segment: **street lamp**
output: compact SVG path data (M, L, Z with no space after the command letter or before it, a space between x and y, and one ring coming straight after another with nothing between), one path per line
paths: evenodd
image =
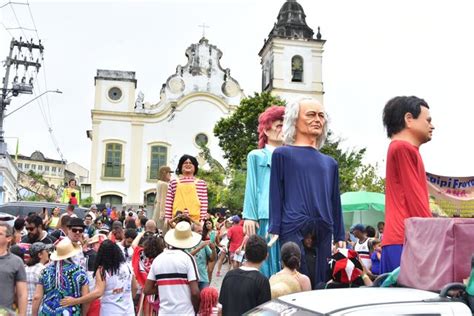
M29 104L39 98L45 94L52 92L62 94L62 91L58 90L47 90L42 93L34 98L30 100L21 106L9 113L5 115L4 114L4 119L5 118L11 115Z

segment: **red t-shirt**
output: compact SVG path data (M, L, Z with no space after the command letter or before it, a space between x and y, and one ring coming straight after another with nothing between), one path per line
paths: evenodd
M228 229L227 232L227 236L230 240L229 248L229 252L235 252L237 248L241 245L244 239L244 236L243 227L239 225L234 225Z
M385 224L382 245L399 245L403 244L405 231L404 220L410 217L433 217L429 205L429 199L425 169L417 147L405 141L395 140L390 143L387 154L386 175L385 210Z
M70 199L69 204L76 205L78 204L77 199L76 197L70 197Z

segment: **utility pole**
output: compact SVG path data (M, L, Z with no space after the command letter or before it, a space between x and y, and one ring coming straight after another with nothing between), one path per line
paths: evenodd
M37 45L32 40L30 41L23 42L21 36L19 41L12 39L10 45L10 51L5 63L6 71L3 80L3 86L0 98L0 156L6 155L6 144L4 140L4 136L3 121L6 108L10 103L11 99L9 96L10 92L12 96L16 97L20 94L33 94L33 76L26 82L26 75L29 67L35 67L37 72L38 72L41 65L38 58L36 61L28 61L26 56L23 60L17 58L18 54L13 57L13 53L16 51L21 54L23 48L26 48L32 56L34 51L39 50L40 55L42 55L44 49L40 39ZM20 66L24 67L24 75L19 82L18 77L17 74L11 84L11 88L9 88L9 83L10 69L13 65L17 71Z

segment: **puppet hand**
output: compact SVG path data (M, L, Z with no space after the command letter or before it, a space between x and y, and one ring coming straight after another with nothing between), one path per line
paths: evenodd
M259 227L259 225L257 221L253 220L245 220L243 225L244 233L249 236L253 235L256 233L256 229L260 228Z
M279 236L280 235L277 235L269 234L270 239L271 238L267 245L268 247L272 247L274 243L278 240Z

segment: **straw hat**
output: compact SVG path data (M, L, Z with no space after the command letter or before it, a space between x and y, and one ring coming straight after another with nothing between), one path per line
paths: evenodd
M269 281L270 282L271 292L272 299L282 296L294 293L301 292L302 290L300 285L298 281L291 275L284 273L279 273L272 276Z
M100 234L97 234L87 240L87 244L101 243L100 244L105 240L108 238L107 237L105 234L98 233Z
M184 249L188 249L193 247L197 245L201 240L201 235L191 231L191 226L187 221L183 221L178 223L174 229L169 230L166 234L164 239L167 244L175 248Z
M82 251L82 249L83 248L74 246L71 240L67 238L65 238L59 242L56 246L56 250L51 254L50 259L53 261L57 261L67 259L72 257L76 255Z

